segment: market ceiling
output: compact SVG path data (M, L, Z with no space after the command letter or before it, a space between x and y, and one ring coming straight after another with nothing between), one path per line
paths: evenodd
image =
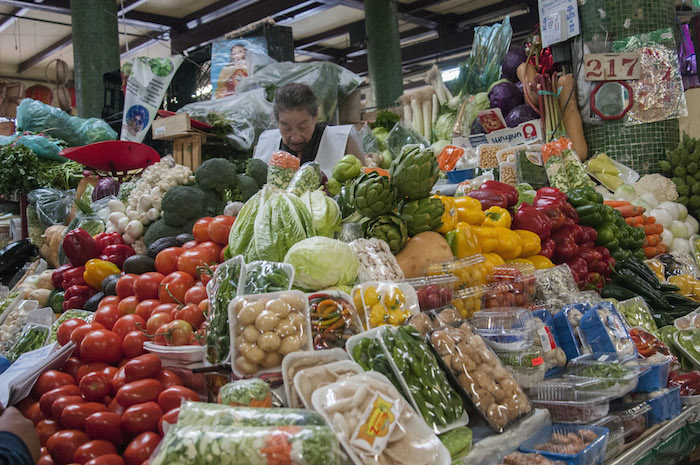
M360 74L367 74L367 63L363 30L364 6L362 0L314 0L302 1L280 0L117 0L122 59L137 54L159 56L170 52L189 52L248 24L267 18L293 28L297 61L326 60L337 62ZM463 59L470 47L473 37L473 26L501 21L507 13L512 17L515 38L523 38L537 21L536 0L400 0L399 6L404 72L419 71L438 59L445 67ZM70 0L0 0L0 74L44 77L46 65L58 57L72 65Z

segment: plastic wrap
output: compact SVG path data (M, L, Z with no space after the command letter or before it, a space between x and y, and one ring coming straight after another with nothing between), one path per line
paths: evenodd
M563 310L553 316L553 320L557 335L566 356L570 360L575 358L581 355L591 353L592 351L585 334L581 330L580 324L584 314L591 309L591 305L587 303L568 304Z
M23 353L38 349L44 345L48 337L50 328L47 326L31 323L26 325L25 325L16 341L7 352L7 357L10 361L14 361Z
M618 419L622 424L624 431L624 442L629 443L634 441L641 436L648 427L647 417L651 407L645 402L643 402L634 406L619 408L612 412L612 415Z
M308 162L301 166L295 173L286 189L290 193L300 196L304 193L318 189L321 185L323 176L319 164L315 162Z
M516 151L515 155L518 178L530 184L535 190L548 185L547 177L542 158L541 149L541 145L523 145L515 147Z
M180 463L196 464L201 463L246 463L252 465L268 465L272 463L285 463L291 465L340 465L340 451L338 441L332 430L324 426L296 426L262 427L258 428L234 426L199 426L178 426L169 429L150 462L153 465L170 465Z
M59 155L60 151L65 147L65 143L59 140L52 139L41 134L33 135L29 134L25 135L19 133L8 136L0 136L0 146L12 144L14 148L23 146L28 148L34 152L38 157L48 160L60 162L64 162L68 159Z
M449 452L425 423L413 410L384 376L377 373L364 373L324 387L313 393L312 400L313 406L326 420L339 437L352 461L357 465L379 463L390 465L402 465L408 463L415 465L449 465L451 461ZM372 429L371 417L381 408L386 415L386 421Z
M231 343L232 369L239 377L264 373L279 372L283 357L294 351L311 350L311 332L307 296L299 291L288 291L256 295L250 295L238 297L230 303L228 308Z
M515 352L509 351L494 351L509 372L523 389L530 389L543 381L545 377L546 369L541 348L533 346L523 350Z
M470 320L471 325L474 326L491 348L498 351L522 351L533 346L534 342L533 331L534 325L532 313L528 309L520 308L494 308L477 312Z
M220 387L217 396L217 403L232 406L261 407L267 408L272 407L272 401L270 387L266 382L260 379L255 378L251 379L237 380L228 383Z
M573 381L580 384L577 389L599 394L612 399L623 396L636 389L640 374L645 372L646 368L640 367L639 362L629 357L620 356L613 353L606 354L593 354L582 356L570 361L567 367L567 375Z
M643 298L638 296L618 303L617 307L619 312L623 316L628 329L635 327L640 327L649 332L654 332L658 330L657 325L646 303Z
M578 288L570 269L567 265L560 265L555 267L536 271L535 275L537 286L537 299L544 302L547 307L550 308L553 315L559 312L561 308L570 303L576 298L572 294L572 290Z
M353 288L353 300L365 328L369 329L387 324L394 326L401 326L411 315L419 313L420 308L416 291L409 285L404 283L376 282L367 282Z
M303 407L302 399L297 394L294 388L293 383L295 375L302 370L327 364L339 361L345 361L349 360L348 354L345 350L336 348L327 350L310 352L306 351L294 352L286 356L282 363L282 373L287 403L290 407L297 408Z
M484 284L486 277L484 271L484 267L485 257L481 255L474 255L463 259L453 260L431 264L427 268L426 274L430 276L449 274L455 275L460 280L460 289L467 288Z
M268 167L267 182L281 189L286 189L293 178L300 165L300 158L283 151L276 151L271 155Z
M230 342L228 308L230 302L236 297L243 270L243 260L241 256L237 256L217 266L213 277L207 285L208 303L207 319L208 323L206 359L213 364L221 363L229 358Z
M364 332L349 339L346 348L352 359L356 362L366 371L374 371L385 376L402 395L405 399L409 399L404 390L402 384L393 369L386 351L380 340L381 333L385 331L385 327L377 327Z
M343 349L348 338L362 331L363 327L356 310L352 304L350 298L347 294L337 291L331 291L308 294L312 334L314 349L321 350L337 347Z
M5 317L4 321L0 327L0 355L10 358L8 354L13 347L19 340L22 334L22 330L29 321L28 316L30 313L38 308L38 302L33 300L24 300L15 307L4 313Z
M533 408L524 392L498 358L488 347L482 338L468 322L465 321L432 331L429 336L431 347L464 398L469 399L491 427L500 433L511 423L532 412Z
M420 333L425 336L431 331L462 319L462 316L454 306L447 306L442 308L419 313L410 317L406 324L412 326Z
M549 377L554 376L560 372L566 365L567 359L565 352L560 346L559 339L554 326L554 321L550 312L543 308L539 308L532 311L535 329L534 330L534 344L542 349L544 362L547 371L546 376Z
M294 281L294 267L287 263L264 261L254 261L245 265L245 270L244 277L241 284L238 289L238 295L262 294L290 290Z
M589 310L585 312L580 322L581 328L594 352L613 352L622 355L626 355L637 356L637 350L623 322L622 318L612 302L604 302L595 305Z
M522 452L535 452L555 460L562 460L571 465L594 465L602 462L604 458L609 430L603 427L568 425L559 425L555 424L545 428L519 446Z
M312 396L315 391L325 386L363 372L362 368L356 363L348 360L344 360L308 368L299 371L295 374L293 383L296 394L301 400L305 408L312 409Z
M477 148L478 166L481 170L490 170L499 167L499 161L497 155L500 151L511 148L508 144L482 144Z
M41 225L45 228L58 224L64 224L70 212L75 194L73 190L65 191L61 191L54 189L42 189L31 190L27 196L29 204L34 205Z
M349 243L355 254L359 265L358 272L358 278L360 282L377 281L400 281L404 279L404 274L397 262L395 257L391 252L389 245L383 240L375 238L368 239L356 239Z
M177 426L230 426L253 427L284 426L324 426L325 422L321 416L312 411L299 409L277 408L273 409L223 405L211 403L187 401L181 404Z
M544 408L549 410L553 423L573 423L580 424L589 423L604 417L609 411L609 400L604 396L594 393L578 390L582 385L566 381L565 377L541 383L531 388L529 395L535 408Z
M398 157L405 145L412 145L414 144L421 145L425 147L430 147L431 143L411 127L405 125L399 121L394 126L385 140L385 145L392 153L394 157Z

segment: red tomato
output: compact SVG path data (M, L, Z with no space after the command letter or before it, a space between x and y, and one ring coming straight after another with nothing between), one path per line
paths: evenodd
M135 358L126 363L124 367L128 382L144 379L156 377L161 368L161 360L156 354L146 354Z
M118 371L119 370L117 367L109 366L100 371L109 376L110 382L114 377Z
M160 305L160 301L156 299L148 299L146 300L142 300L137 306L135 310L135 314L139 316L145 320L148 320L154 309Z
M162 410L157 403L150 401L149 402L141 403L128 407L122 415L122 426L127 433L132 434L138 434L149 431L157 431L158 423L163 414Z
M120 418L124 411L124 409L117 401L116 403L116 399L112 399L108 405L108 411L112 413L119 414Z
M193 332L193 329L191 324L184 320L174 320L167 325L165 337L165 341L168 346L172 346L187 345Z
M79 384L83 377L90 373L95 372L101 372L105 369L111 365L101 362L91 362L83 365L79 368L76 377Z
M120 445L123 441L124 437L121 425L121 414L116 413L109 411L100 411L88 416L85 422L85 430L89 437L95 439L105 439L111 441L116 445Z
M73 384L61 386L42 395L39 402L41 411L46 419L52 416L51 407L56 400L62 397L69 396L80 396L81 392L78 386Z
M37 401L31 404L29 408L28 408L22 413L26 418L32 421L35 426L41 421L45 418L40 407L40 402Z
M161 281L165 278L164 274L157 272L148 272L139 276L139 277L135 282L133 287L135 296L141 300L152 299L158 298L158 289Z
M206 269L200 268L199 270L198 268L199 278L201 281L202 285L206 286L213 277L216 270L219 264L212 264Z
M158 328L163 325L168 323L172 321L172 316L168 313L154 313L149 319L146 326L147 331L149 335L157 334Z
M51 457L56 465L67 465L73 462L73 458L78 448L89 440L86 434L80 431L74 430L64 430L56 433L47 440L47 448Z
M112 387L112 378L107 374L103 372L93 372L86 375L80 380L79 385L82 395L86 400L98 402L103 400L110 394Z
M200 401L199 395L189 388L182 386L172 386L162 391L158 397L158 404L166 413L173 409L178 408L183 401Z
M180 247L171 247L163 250L156 255L155 262L156 270L166 276L171 273L177 270L177 260L179 256L185 250Z
M160 442L160 436L153 432L146 432L139 435L131 441L124 451L122 455L126 465L140 465L149 458Z
M71 335L74 330L79 326L87 324L84 320L77 318L71 318L64 321L59 327L57 331L57 340L60 345L64 345L68 343Z
M83 362L77 357L71 356L64 364L61 368L60 372L61 371L68 374L74 378L76 377L79 367L83 365Z
M70 405L85 403L84 399L80 396L62 396L57 399L52 403L51 408L51 418L56 421L60 422L62 413L64 409Z
M198 267L206 267L212 261L207 251L196 248L184 251L178 258L178 270L184 272L195 278L198 276Z
M161 382L165 389L171 386L181 386L183 383L179 376L169 370L161 370L156 377L157 380Z
M126 384L127 381L126 378L125 368L121 367L114 376L112 380L112 388L113 386L112 393L115 395L122 386Z
M116 292L119 299L123 299L130 296L134 296L134 289L133 289L135 281L138 279L139 275L133 274L126 274L120 278L117 282L116 287Z
M105 329L109 330L113 327L116 322L123 314L119 309L116 304L109 304L97 309L93 318L93 323L98 323L103 325Z
M77 345L72 354L79 357L79 348L80 344L86 335L93 331L97 329L106 329L103 325L99 323L89 323L80 326L73 331L69 339Z
M194 304L196 305L207 298L206 286L202 285L196 285L187 290L184 296L184 304Z
M187 250L195 248L199 243L198 241L194 240L190 241L189 241L183 244L181 247L184 250L182 251Z
M125 465L123 460L121 456L114 454L106 454L108 455L103 455L95 458L85 463L85 465Z
M115 324L111 330L122 340L129 332L147 328L146 327L146 320L140 316L133 314L128 314L121 317Z
M166 313L170 315L172 314L173 310L174 310L179 307L179 304L173 303L165 303L159 305L155 307L151 315L153 315L157 313Z
M120 301L117 307L122 314L123 315L134 314L138 305L140 301L136 296L132 295L124 298Z
M41 445L45 446L47 441L50 436L54 434L61 429L59 422L49 419L44 419L36 425L36 430L39 436Z
M196 241L200 242L211 241L208 231L209 226L213 219L212 217L204 217L199 220L194 224L192 233Z
M207 300L203 300L198 304L198 308L205 314L207 313L208 303L208 301Z
M40 396L49 391L64 385L71 384L77 384L74 378L66 373L55 370L49 370L40 375L35 384L31 392L40 397Z
M122 351L124 356L128 358L133 358L148 352L143 348L143 343L148 339L143 332L138 330L129 332L125 335L122 341Z
M224 215L217 215L210 223L208 229L208 234L211 240L223 246L227 246L230 231L235 221L235 217Z
M117 451L114 445L110 442L103 440L92 440L80 446L76 451L74 457L74 461L79 464L84 464L93 459L110 454L117 454Z
M94 361L108 363L116 363L122 358L121 347L121 338L114 332L106 330L95 330L84 338L81 344L81 357L83 361L89 362Z
M36 465L55 465L51 456L47 453L46 455L42 455L38 461L37 461ZM44 449L46 448L41 448Z
M205 317L203 313L196 304L188 304L180 309L173 312L172 316L174 320L184 320L188 322L192 327L196 328L204 321Z
M173 303L178 304L184 300L184 295L189 288L193 286L195 281L192 275L181 271L177 271L167 276L161 283L159 290L159 300L163 303Z
M163 390L162 384L158 381L154 379L142 379L125 384L117 392L115 398L119 404L126 408L136 404L157 400L159 395Z
M195 250L205 251L208 255L207 263L215 263L217 262L223 248L224 247L212 241L208 241L202 243L197 246Z
M165 435L164 428L164 422L170 425L174 425L177 421L179 413L179 407L169 411L163 415L159 421L158 426L158 430L161 435Z
M87 417L97 412L106 411L107 409L104 404L96 402L85 402L83 403L70 405L63 409L61 416L61 423L66 427L72 429L78 429L82 430L84 428Z
M119 303L120 299L118 296L114 295L104 297L98 304L98 309L106 305L116 305Z
M159 327L156 331L156 333L153 337L153 342L156 344L162 345L166 345L165 336L168 330L168 328L169 322L168 324L164 324Z

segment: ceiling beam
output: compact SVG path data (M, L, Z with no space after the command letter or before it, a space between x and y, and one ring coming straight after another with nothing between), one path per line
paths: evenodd
M284 26L292 24L298 21L323 12L328 10L334 7L336 5L329 4L318 4L318 6L314 6L294 14L292 16L276 21L276 24Z
M398 3L398 8L400 12L410 14L416 12L425 8L430 7L436 6L447 1L448 0L416 0L410 3Z
M439 27L439 23L413 14L403 13L399 11L399 20L425 27L431 29L436 29ZM324 0L324 1L364 11L364 3L360 0Z
M34 66L38 64L45 59L48 58L54 54L72 43L72 34L68 34L68 35L54 43L27 59L21 62L18 66L18 73L23 73Z
M30 10L27 8L13 8L13 10L5 15L4 17L0 18L0 33L5 30L9 27L16 22L17 19L27 14Z

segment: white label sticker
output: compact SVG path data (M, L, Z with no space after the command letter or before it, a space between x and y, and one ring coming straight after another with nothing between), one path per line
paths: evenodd
M379 393L375 393L360 419L359 423L351 437L349 442L354 445L373 454L380 455L386 446L393 430L397 423L399 415L399 409L398 400L387 397Z
M556 344L549 328L545 326L546 327L539 328L537 332L543 349L545 353L552 351L556 348Z

